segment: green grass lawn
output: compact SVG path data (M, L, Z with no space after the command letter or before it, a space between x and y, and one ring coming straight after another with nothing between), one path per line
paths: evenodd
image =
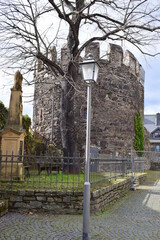
M0 181L0 189L12 189L10 188L17 190L17 189L22 190L31 189L40 190L44 189L49 190L77 190L83 190L84 183L85 177L84 173L76 174L65 174L61 170L59 174L55 172L51 172L53 173L47 176L47 172L43 171L41 172L40 177L37 172L38 171L33 170L30 172L31 176L29 178L25 177L23 182L13 181L12 183L8 181L9 182ZM106 186L110 185L116 182L116 181L120 181L123 180L128 177L132 177L129 175L125 177L120 177L112 178L112 174L105 172L100 173L92 172L90 174L91 191L92 190Z
M51 172L53 173L47 176L47 172L41 172L40 176L36 173L38 172L33 170L30 172L31 176L27 178L25 176L24 181L20 182L16 181L13 181L13 183L9 182L0 181L0 185L1 189L7 188L18 189L43 189L62 190L82 190L83 188L85 177L84 173L76 174L65 174L61 170L59 174L55 172ZM103 182L103 184L105 183L109 183L108 179L110 175L105 173L92 173L94 172L90 173L90 177L91 187L95 188L95 187Z
M63 174L61 171L59 174L52 172L53 173L49 175L48 176L46 172L41 172L40 177L37 173L37 171L31 171L31 176L27 178L26 176L24 179L24 181L20 182L16 181L15 180L11 186L11 183L9 182L0 182L0 184L1 188L5 187L5 188L9 187L13 189L51 189L55 190L66 189L75 189L82 188L82 187L84 180L84 174Z
M146 172L147 174L147 182L152 183L156 182L160 180L160 171L156 170L158 171L152 171L150 170Z

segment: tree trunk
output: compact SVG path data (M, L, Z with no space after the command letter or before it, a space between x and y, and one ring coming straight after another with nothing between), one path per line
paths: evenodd
M64 163L63 170L64 172L75 173L80 173L79 164L74 157L75 157L77 153L76 150L76 141L77 143L74 121L75 123L74 112L74 96L75 90L73 86L65 79L63 79L62 82L62 86L61 107L61 135L63 151L63 165ZM76 79L78 75L77 69L79 68L75 67L77 66L71 65L70 70L70 75L72 79Z
M74 94L75 90L73 86L68 82L73 82L75 83L78 77L78 64L75 64L77 63L70 61L75 57L78 50L78 45L79 41L78 38L79 28L79 24L78 15L73 15L72 20L74 23L74 29L75 31L73 35L73 24L71 29L71 27L70 27L67 40L67 45L69 53L68 72L69 81L66 80L68 79L63 79L62 82L61 115L62 113L61 124L61 134L63 150L63 155L65 159L64 160L64 171L68 171L74 173L79 172L78 167L75 166L75 164L78 166L75 162L75 160L73 157L77 154L76 151L76 143L77 139L76 138L75 128L74 121L75 123L74 114ZM76 6L77 10L81 9L83 5L82 1L79 5L79 1L76 1ZM68 161L67 157L71 157Z
M63 79L62 82L62 86L61 105L61 133L63 152L63 156L66 157L73 157L73 156L75 152L75 147L74 128L74 121L73 106L73 102L74 88L68 83L66 79Z

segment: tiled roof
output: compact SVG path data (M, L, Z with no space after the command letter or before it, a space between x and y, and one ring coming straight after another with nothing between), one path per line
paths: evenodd
M152 115L154 114L150 115L144 115L144 126L148 131L150 133L154 131L156 129L157 129L158 126L156 124L156 115Z

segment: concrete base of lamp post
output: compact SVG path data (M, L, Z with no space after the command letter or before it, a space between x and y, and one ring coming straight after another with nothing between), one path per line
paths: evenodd
M83 234L82 239L85 240L89 240L89 227L90 211L90 184L89 182L85 182L84 185L84 193L83 208Z

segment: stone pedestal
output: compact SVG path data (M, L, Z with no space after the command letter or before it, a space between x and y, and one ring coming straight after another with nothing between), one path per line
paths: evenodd
M25 132L23 131L18 131L9 128L2 131L2 143L1 147L2 155L12 155L13 152L13 155L23 155L24 151L24 140Z
M22 158L24 151L24 138L25 134L24 131L20 132L13 129L7 129L3 131L2 132L2 144L1 146L2 156L0 168L0 175L2 180L23 180L23 167Z
M24 176L23 163L16 163L12 162L11 158L8 158L10 159L6 161L2 161L1 164L1 171L0 169L1 179L3 181L22 181L24 180Z

